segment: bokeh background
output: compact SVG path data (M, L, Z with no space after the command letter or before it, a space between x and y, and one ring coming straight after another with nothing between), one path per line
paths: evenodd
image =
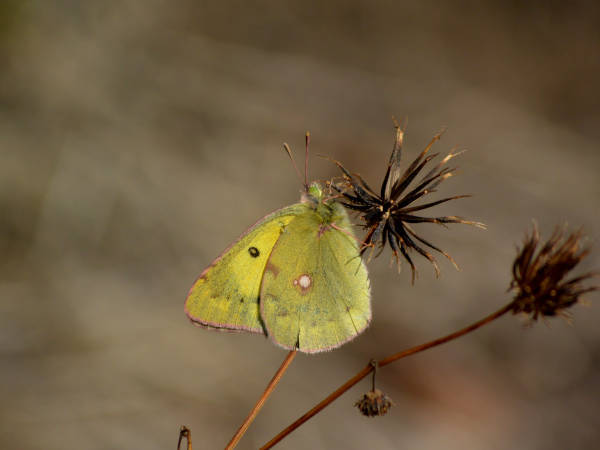
M420 279L411 287L409 271L390 270L388 252L371 265L374 321L364 335L335 352L313 356L299 355L239 447L256 449L371 359L432 339L481 318L510 300L506 292L515 248L535 218L546 237L559 222L582 228L598 247L600 143L600 10L597 2L437 1L335 0L317 3L286 1L38 1L3 0L0 11L0 447L26 449L175 449L180 424L191 427L196 449L224 447L287 354L260 336L211 332L194 327L183 314L183 299L198 273L250 224L274 209L298 201L300 186L280 144L287 141L301 158L305 130L312 133L311 179L327 179L336 173L332 164L314 155L329 154L376 185L380 182L393 142L392 115L408 119L404 161L414 157L442 125L449 129L434 149L444 153L456 146L470 150L458 159L459 175L442 184L440 195L470 193L476 196L439 207L436 213L460 215L489 224L487 232L458 224L446 229L424 225L418 230L453 255L463 271L440 259L443 275L437 280L427 262L419 259ZM600 304L593 294L589 306L575 307L573 326L559 319L527 327L519 318L506 317L458 341L389 366L379 374L379 384L397 405L384 418L364 419L351 405L370 385L366 380L283 442L280 448L591 449L600 442ZM597 248L579 270L600 267Z

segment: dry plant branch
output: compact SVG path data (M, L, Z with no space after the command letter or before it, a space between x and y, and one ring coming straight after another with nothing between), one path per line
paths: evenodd
M288 426L261 448L261 450L270 449L299 427L324 409L348 390L368 375L374 370L374 365L370 362L366 366L328 396L310 410ZM513 301L499 309L499 310L476 322L462 329L442 337L388 356L377 362L380 368L405 357L412 355L453 340L475 330L491 322L513 309Z
M492 314L462 329L448 335L391 355L377 362L380 368L398 360L453 340L477 329L499 318L508 312L529 315L532 322L541 317L550 317L560 315L568 317L567 309L580 302L582 295L600 289L597 285L584 285L592 278L598 276L598 272L589 272L569 279L568 274L589 254L590 248L581 248L582 231L567 233L565 227L558 227L548 241L542 243L535 223L532 233L526 236L522 247L519 251L513 265L513 278L510 289L516 291L512 301ZM260 449L262 450L271 448L292 432L321 411L374 370L375 365L371 362L309 411L287 427Z
M186 448L188 450L192 450L191 431L185 426L181 426L180 431L177 448L177 450L180 450L182 441L185 438L187 443Z
M297 352L296 350L292 350L288 354L283 362L267 386L267 387L236 433L226 447L226 450L234 449L245 433L272 392L295 357Z

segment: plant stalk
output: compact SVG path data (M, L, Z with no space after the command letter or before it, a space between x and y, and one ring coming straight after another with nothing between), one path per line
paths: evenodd
M296 350L292 350L288 354L283 362L271 380L263 393L249 414L226 447L226 450L234 449L247 430L270 395L295 357L297 352Z
M370 363L369 364L307 412L283 430L260 449L263 450L270 449L292 432L321 411L352 387L374 370L374 365ZM377 362L380 368L405 357L415 354L450 341L469 333L495 320L511 310L514 302L511 302L499 310L468 326L445 336L391 355Z

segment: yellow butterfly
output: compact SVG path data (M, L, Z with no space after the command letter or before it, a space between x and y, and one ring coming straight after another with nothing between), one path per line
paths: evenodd
M278 210L260 220L219 256L208 268L203 271L190 290L185 303L185 312L194 323L208 328L243 331L265 334L276 344L284 348L313 353L334 349L349 341L365 330L371 320L370 285L366 268L359 255L359 245L344 207L332 199L326 198L322 188L316 181L306 188L299 203Z

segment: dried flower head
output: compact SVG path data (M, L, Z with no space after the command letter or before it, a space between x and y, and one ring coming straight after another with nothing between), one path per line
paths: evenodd
M581 248L582 231L578 231L567 235L564 227L557 227L548 241L540 246L540 236L535 222L531 235L525 237L523 248L519 251L512 268L513 276L510 288L517 292L511 307L514 314L521 313L529 314L532 321L537 320L539 316L552 316L559 315L568 316L566 309L579 302L581 295L598 289L598 286L584 286L583 282L598 274L590 272L567 280L563 280L589 252L589 248Z
M378 389L374 389L364 394L355 404L355 405L363 415L368 417L381 416L385 415L394 404L388 396Z
M361 254L368 248L380 247L377 257L388 243L399 266L399 252L411 266L413 283L416 275L416 269L409 252L414 250L433 263L436 275L440 275L436 260L425 248L432 249L444 255L458 268L451 256L433 244L416 234L412 227L413 224L426 222L444 225L450 223L463 223L485 228L483 224L454 216L424 217L415 213L449 201L470 196L461 195L444 198L436 201L414 205L415 202L434 192L440 183L454 174L456 168L443 167L447 162L462 152L450 153L409 188L428 163L439 154L427 155L434 142L440 139L442 132L436 134L427 146L401 175L400 164L404 131L396 123L396 140L379 193L375 192L358 174L351 174L339 162L335 162L343 173L343 183L332 184L333 188L343 196L342 204L352 210L359 212L364 222L363 226L367 231L362 247Z

